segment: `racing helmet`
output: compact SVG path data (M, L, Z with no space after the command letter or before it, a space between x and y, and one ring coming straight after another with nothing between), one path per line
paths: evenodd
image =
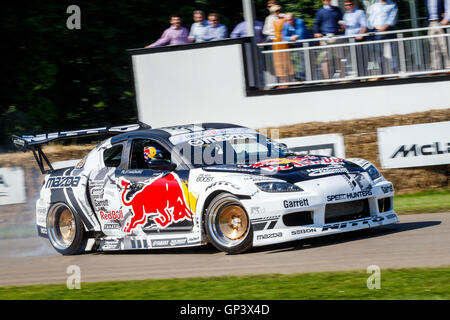
M147 146L149 147L144 147L144 158L147 163L149 163L154 159L161 159L162 157L162 151L158 149L153 146Z

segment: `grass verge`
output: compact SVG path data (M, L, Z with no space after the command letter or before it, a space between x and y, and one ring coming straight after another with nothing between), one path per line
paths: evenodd
M450 189L441 189L437 190L432 190L423 192L408 194L396 195L394 199L394 208L396 212L400 214L415 213L424 213L437 212L450 211Z
M328 272L284 275L278 274L247 276L214 277L150 280L105 282L93 283L81 283L81 289L68 290L65 284L51 285L39 285L15 287L0 287L0 299L36 299L101 300L105 299L184 300L234 300L249 299L253 300L266 299L296 299L369 299L450 299L450 266L441 268L387 269L381 271L381 288L371 290L367 289L367 281L370 275L364 271Z

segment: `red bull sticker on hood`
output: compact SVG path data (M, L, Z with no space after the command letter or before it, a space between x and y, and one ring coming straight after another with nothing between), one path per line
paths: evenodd
M332 157L306 156L302 157L288 158L283 158L269 159L248 165L240 165L240 167L247 167L257 169L259 168L264 170L271 171L280 171L289 170L295 167L303 167L312 165L323 164L341 163L343 159Z
M153 220L159 227L163 229L174 223L180 222L184 220L188 220L192 221L193 215L187 202L188 197L185 193L185 189L177 174L171 173L164 176L160 176L153 180L127 199L127 195L129 192L129 187L132 183L122 178L120 182L124 188L121 198L122 204L131 208L132 215L126 223L124 228L124 232L129 233L141 225L145 224L149 215L159 214Z

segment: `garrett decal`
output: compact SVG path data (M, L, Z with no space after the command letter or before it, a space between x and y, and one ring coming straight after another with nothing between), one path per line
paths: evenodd
M284 208L293 208L300 207L309 206L309 204L308 199L300 199L298 200L284 200L283 202Z
M340 194L332 195L327 196L327 200L328 202L342 200L351 199L355 199L363 197L371 196L372 195L372 191L370 190L365 190L367 191L352 192L348 193L344 193Z
M278 237L282 237L282 232L277 232L279 233L273 233L269 234L259 235L257 236L257 240L264 240Z
M136 227L145 223L149 215L154 214L159 214L153 220L159 227L164 228L170 225L184 220L188 220L192 221L193 215L187 203L187 197L184 192L182 183L176 174L172 173L166 175L162 175L153 180L131 196L131 199L127 199L127 194L131 184L132 183L123 179L119 182L124 188L121 196L122 204L130 208L133 214L125 226L124 231L128 233L135 229Z
M102 227L106 230L109 230L120 229L120 225L115 223L109 223L111 224L106 224Z

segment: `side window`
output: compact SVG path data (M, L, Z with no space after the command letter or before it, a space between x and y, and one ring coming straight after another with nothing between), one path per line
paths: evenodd
M117 167L119 166L121 162L123 146L121 145L117 145L105 150L103 153L103 157L104 163L106 167Z
M171 155L169 151L168 151L158 143L156 141L148 139L135 139L132 144L132 148L130 156L130 169L149 169L148 163L152 161L152 159L166 161L167 163L171 163Z

